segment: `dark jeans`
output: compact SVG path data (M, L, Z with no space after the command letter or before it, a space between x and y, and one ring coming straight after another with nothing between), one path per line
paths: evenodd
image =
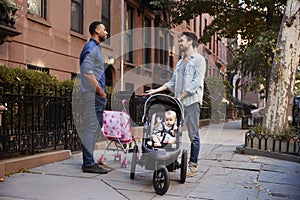
M188 133L191 144L190 158L189 162L192 164L197 165L198 161L198 158L200 150L200 142L199 129L198 125L200 116L200 105L199 103L195 103L187 107L186 105L184 108L185 120L186 126L187 124Z
M84 124L82 138L81 138L83 146L82 152L83 154L83 166L90 166L95 164L94 158L93 155L95 144L101 132L101 129L103 125L103 112L105 108L106 104L106 99L101 98L93 92L85 92L87 93L82 93L82 98L84 105Z

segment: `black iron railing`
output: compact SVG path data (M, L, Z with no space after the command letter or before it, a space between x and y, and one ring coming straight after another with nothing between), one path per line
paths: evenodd
M41 87L25 85L0 85L0 105L4 105L7 109L2 114L2 123L0 126L0 159L10 157L28 154L34 154L41 151L52 151L58 149L69 149L73 151L81 149L81 141L79 136L80 128L79 123L83 121L80 109L72 109L72 103L76 102L76 106L80 107L80 98L73 94L72 88L59 88L55 86L45 86ZM121 103L123 99L127 100L126 108L131 117L132 126L136 126L141 125L143 107L145 99L134 94L129 94L123 95L118 94L112 98L109 94L108 99L109 103L106 109L119 110L123 110ZM111 105L118 105L118 108L111 108Z
M9 86L2 86L0 90L0 104L5 105L7 110L3 112L2 121L2 125L0 128L0 157L15 156L15 154L33 154L36 152L51 149L55 150L60 147L65 149L78 150L81 144L72 117L72 90L68 88L58 88L54 86L49 86L37 89L36 87L23 85L20 85L16 88Z
M250 130L245 134L245 146L248 147L266 151L278 152L291 154L300 156L300 139L299 135L297 136L292 136L288 137L286 136L279 136L268 134L257 134Z
M10 85L0 85L0 105L4 105L7 109L2 114L2 122L0 126L0 159L28 154L34 154L43 151L52 151L58 149L68 149L72 151L81 150L81 141L78 133L80 133L80 124L83 120L80 98L73 94L72 88L66 87L58 87L49 85L45 86L19 85ZM123 111L122 100L126 99L126 112L131 116L131 126L138 126L142 125L143 109L146 97L142 96L138 96L133 93L127 92L120 92L113 95L108 95L108 103L106 109ZM205 113L210 110L203 109L202 112ZM74 103L77 109L73 109ZM106 139L101 136L100 139Z

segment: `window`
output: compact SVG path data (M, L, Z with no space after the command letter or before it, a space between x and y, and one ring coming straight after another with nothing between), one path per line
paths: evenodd
M28 0L27 3L27 11L28 13L36 15L42 18L46 19L46 0Z
M109 35L110 33L110 14L111 16L110 11L110 2L112 1L108 0L103 0L102 3L102 22L106 28L106 29L108 33ZM108 38L103 42L109 44L110 44L110 38Z
M83 0L71 0L71 30L77 32L81 34L83 34Z
M49 74L49 69L47 68L45 68L33 65L29 64L27 64L27 68L28 70L32 70L39 71L44 73Z
M144 33L144 39L143 56L144 56L143 60L144 64L148 64L151 63L151 50L152 52L151 45L151 39L152 41L151 34L151 20L149 18L145 18L144 23L144 28L145 26ZM150 65L146 65L146 68L150 68Z
M126 40L126 61L133 63L133 34L132 29L134 28L133 25L133 8L132 8L128 6L127 8L126 17L125 27L126 35L125 42Z

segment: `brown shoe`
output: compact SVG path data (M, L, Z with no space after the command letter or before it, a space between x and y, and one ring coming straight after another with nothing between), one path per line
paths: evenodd
M188 177L192 177L197 175L198 173L198 171L197 166L193 165L190 164L188 167L186 176Z

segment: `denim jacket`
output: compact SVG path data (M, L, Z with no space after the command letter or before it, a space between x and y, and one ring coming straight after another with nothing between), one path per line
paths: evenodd
M182 100L182 102L184 106L188 106L194 103L199 102L201 106L202 104L204 89L204 82L206 67L206 62L203 56L202 56L196 52L192 54L192 55L188 61L188 62L185 69L184 76L184 80L183 91L187 91L190 95L186 97ZM178 85L179 70L183 60L184 59L180 59L176 65L176 68L171 79L166 83L164 85L170 90L174 91L175 94L175 98L181 97L180 96L178 89L177 91Z

